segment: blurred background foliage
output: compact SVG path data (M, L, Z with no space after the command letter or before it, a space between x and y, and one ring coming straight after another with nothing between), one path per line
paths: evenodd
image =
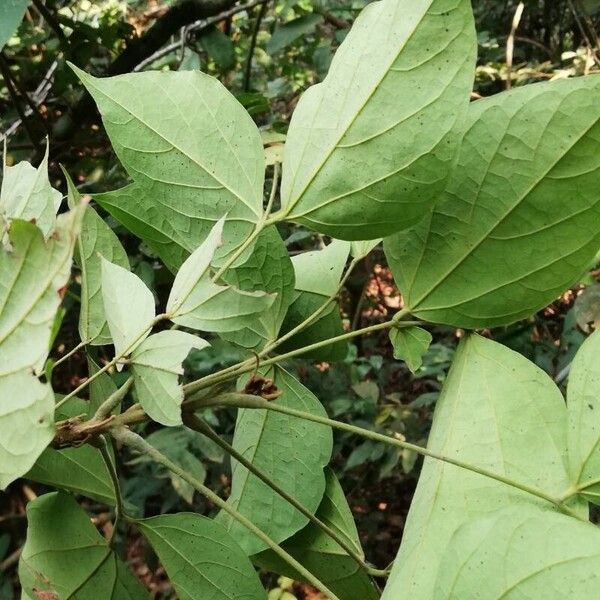
M65 189L59 165L64 165L84 194L118 188L128 179L113 153L94 106L67 65L68 60L98 76L153 69L202 70L219 78L248 110L262 130L268 157L280 161L282 144L292 112L303 89L324 79L333 55L366 0L251 0L244 3L226 0L33 0L22 22L0 54L0 130L6 137L6 164L40 160L49 136L52 184ZM508 88L600 70L600 0L473 0L478 29L479 59L473 96L488 96ZM415 377L392 356L385 334L356 340L343 361L331 364L300 361L292 365L307 386L317 394L332 417L424 444L427 439L432 413L461 332L447 327L434 327L434 341ZM369 560L384 567L395 554L420 467L417 456L337 432L333 464L349 498ZM527 356L560 383L566 380L571 359L590 328L600 321L600 270L595 260L577 286L529 320L487 334ZM381 249L374 250L349 279L340 303L346 327L364 326L390 317L402 306L402 298L392 280ZM125 456L122 468L126 500L141 517L173 510L195 510L209 514L212 509L183 482L152 464ZM229 462L220 449L185 428L163 430L147 425L151 442L225 496L229 490ZM0 599L14 598L14 571L25 529L24 506L27 500L44 490L42 486L21 480L0 496ZM127 247L133 269L161 299L173 277L142 244L111 218L107 219ZM158 599L172 597L169 584L141 540L129 540L128 560ZM185 376L195 378L238 361L237 349L217 340L212 350L190 355ZM76 345L78 310L77 276L67 296L55 359ZM322 246L322 237L288 224L281 230L291 254ZM87 374L84 356L77 356L56 371L56 390L69 391ZM308 588L272 578L273 598L314 597ZM220 412L211 422L224 436L231 436L236 415ZM90 505L100 527L108 523L103 507Z

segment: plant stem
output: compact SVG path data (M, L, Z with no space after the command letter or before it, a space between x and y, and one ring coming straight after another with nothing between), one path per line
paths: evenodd
M119 522L124 514L123 503L117 471L109 450L109 443L104 435L100 435L98 446L106 467L114 489L115 499L115 519L113 524L113 528L109 542L111 545L114 538Z
M93 417L92 421L100 422L107 418L122 401L132 386L133 384L133 377L130 377L127 381L104 401L99 407Z
M184 415L184 423L190 428L204 435L215 443L283 498L339 545L362 568L367 570L372 569L347 539L339 535L283 489L265 473L248 460L231 445L224 440L203 420L193 414ZM376 576L383 576L384 571L376 570Z
M61 364L66 361L70 358L76 353L83 348L88 344L89 344L89 340L80 342L78 345L77 344L74 348L64 355L54 363L53 368L54 369Z
M255 21L251 39L244 71L243 84L243 89L246 93L250 90L252 67L252 63L257 41L257 39L260 29L262 21L266 13L268 2L264 2L260 7Z
M554 497L535 487L511 479L503 475L472 464L467 463L460 460L439 454L426 448L356 426L291 408L253 396L233 393L220 395L216 400L223 405L244 408L266 409L322 424L358 435L374 441L381 442L414 452L421 455L438 460L492 479L542 499L552 504L562 511L581 520L583 519L564 504L562 500Z
M332 600L340 600L322 582L248 519L232 507L201 482L165 456L140 436L126 428L119 428L111 431L113 438L141 454L145 454L157 463L161 464L187 482L219 508L227 513L260 539L280 557L309 582Z

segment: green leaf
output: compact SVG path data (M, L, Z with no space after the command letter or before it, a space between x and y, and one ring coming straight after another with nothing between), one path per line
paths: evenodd
M8 166L4 160L4 172L0 194L0 225L2 220L9 222L13 219L32 221L41 229L46 238L54 228L56 223L56 215L62 199L62 194L51 187L48 176L48 158L49 146L47 142L45 154L40 166L36 169L30 163L23 161L14 166Z
M0 51L15 32L22 20L30 0L3 0L0 6Z
M323 250L303 253L292 258L295 274L295 297L287 311L281 330L281 334L286 334L308 318L336 293L350 250L350 244L336 239ZM333 301L318 319L278 347L279 352L288 352L327 339L335 337L344 333L338 302ZM303 354L303 358L327 361L343 360L347 354L348 348L346 342L337 342L314 351Z
M174 586L180 600L197 600L203 598L214 600L264 600L266 594L258 576L248 559L233 537L229 535L221 525L215 521L197 514L187 513L159 516L137 522L138 527L154 549Z
M2 278L0 285L0 373L0 488L6 487L9 483L29 470L54 435L53 419L54 401L51 387L40 382L34 374L41 374L48 354L54 319L61 302L61 294L68 282L71 271L72 255L82 216L82 208L58 217L57 228L46 243L43 238L41 230L33 224L18 220L12 221L9 231L10 250L0 246L0 271Z
M271 37L268 41L266 47L267 52L272 55L286 48L307 34L312 33L317 25L323 22L323 17L317 14L311 13L299 17L281 25L276 26Z
M579 277L596 253L600 244L598 189L600 184L600 79L592 76L525 86L472 104L457 168L447 190L445 201L436 207L431 216L409 232L399 234L386 241L386 254L407 305L415 315L427 321L469 328L498 326L522 319L548 304Z
M231 69L235 66L236 62L235 49L232 41L229 36L215 26L213 26L202 32L200 39L200 44L205 51L215 62L218 68L224 71Z
M93 208L88 207L84 215L75 255L75 260L81 271L81 298L79 322L79 333L82 341L89 341L93 345L104 345L112 343L105 314L101 290L101 257L125 269L129 270L129 261L126 253L119 240L112 230L96 212ZM77 206L81 203L81 197L68 174L64 172L68 188L68 200L70 208Z
M76 448L68 448L57 450L50 448L46 448L30 471L25 475L27 479L83 495L108 505L115 505L114 488L99 450L90 445L86 444ZM73 398L55 412L56 421L88 413L88 403L78 398Z
M568 395L568 456L572 484L582 489L581 493L587 500L600 505L600 369L598 361L600 354L600 330L591 335L580 348L573 362L569 376Z
M358 259L364 258L382 242L381 238L365 241L355 241L351 243L351 254L353 258Z
M462 599L495 600L519 600L544 598L559 600L570 598L594 598L598 593L597 573L600 566L600 532L591 524L582 522L564 515L528 507L518 506L495 512L487 517L476 520L461 528L454 537L443 557L434 596L438 600Z
M262 313L244 329L232 332L223 336L227 340L247 348L260 349L268 342L274 341L277 337L287 310L294 297L295 274L293 265L286 248L276 228L272 225L261 233L250 256L242 265L228 270L224 275L225 281L244 291L263 291L276 295L270 309Z
M257 319L257 314L266 311L276 298L263 292L245 292L229 286L221 286L212 281L209 268L215 252L221 243L223 227L225 222L222 218L212 229L205 241L197 248L183 264L177 274L167 304L167 314L172 321L180 325L194 329L212 332L229 332L241 329Z
M366 572L334 541L316 525L309 523L305 528L283 543L282 547L341 598L359 598L363 600L378 600L379 594ZM354 547L357 553L364 557L354 519L341 487L332 470L328 468L325 470L327 481L325 493L317 511L316 516ZM270 550L266 550L251 559L262 568L290 577L296 580L302 580L302 576Z
M198 71L136 73L101 79L94 78L73 67L97 103L114 150L134 182L123 189L95 196L96 200L126 227L145 241L165 262L170 269L177 269L185 257L203 241L216 221L226 213L225 243L219 254L224 256L246 239L262 215L265 159L259 132L249 115L219 81Z
M196 336L178 330L166 330L153 335L144 340L131 355L131 369L134 380L134 384L138 399L144 410L153 420L167 426L182 424L180 407L184 397L182 386L179 382L179 377L184 373L182 363L192 348L201 349L210 346L208 342Z
M329 462L332 449L332 434L328 427L270 411L250 409L240 409L232 445L246 458L311 511L316 511L325 490L325 477L323 469ZM305 526L308 520L286 501L239 463L233 462L232 487L228 503L240 512L277 542L285 540ZM280 367L275 367L272 377L276 386L283 393L275 402L285 406L324 416L325 411L316 397L291 375ZM222 510L217 517L234 537L249 556L265 549L266 545Z
M334 56L329 72L323 83L312 87L303 95L293 115L286 143L282 185L282 207L288 218L340 239L359 240L379 238L415 224L426 215L443 190L454 161L459 138L455 125L466 110L473 83L476 43L471 7L469 0L428 0L400 4L395 0L382 0L366 7Z
M411 372L414 373L420 368L423 363L423 357L427 352L432 341L432 335L427 331L419 327L402 327L391 329L389 334L394 350L394 358L405 361Z
M110 548L107 541L99 534L86 513L69 494L59 492L42 495L27 505L28 526L27 538L19 564L19 578L25 592L38 599L43 592L54 593L57 598L71 598L79 600L149 600L149 594Z
M433 426L428 443L429 450L508 477L557 497L561 496L570 486L566 465L567 440L565 404L559 390L545 373L520 355L497 343L475 335L471 335L462 341L436 407ZM428 457L425 461L411 506L401 546L382 600L395 600L407 589L415 599L435 598L434 585L441 557L456 530L463 524L475 518L512 504L529 504L551 509L551 505L532 495L484 476ZM586 507L580 506L576 508L585 516Z
M110 262L101 256L101 281L103 305L109 329L115 348L115 354L119 355L125 352L129 354L149 335L155 316L155 304L153 294L138 276L126 269Z

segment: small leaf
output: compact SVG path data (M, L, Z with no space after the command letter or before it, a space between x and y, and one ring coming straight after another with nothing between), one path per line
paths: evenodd
M277 53L291 45L292 43L306 35L313 32L316 26L324 21L321 15L310 13L276 26L271 37L268 41L266 47L267 52L272 55Z
M325 476L323 470L330 460L332 448L331 428L271 411L250 409L240 409L238 413L233 446L258 468L310 510L315 511L321 501L325 487ZM239 463L232 462L232 488L228 503L245 516L277 542L283 541L306 525L307 519L286 501ZM275 367L273 378L275 384L282 394L274 403L323 416L327 415L318 399L289 373L279 367ZM267 548L264 543L222 510L217 517L234 537L249 556Z
M457 125L467 109L474 76L476 41L470 0L427 0L400 4L397 0L384 0L367 5L335 54L326 79L303 94L292 117L285 148L281 193L283 212L288 218L336 238L354 240L379 238L413 225L426 216L438 198L454 165L461 134Z
M571 79L524 86L471 104L457 166L443 200L427 218L410 231L387 238L385 245L386 255L406 304L414 315L426 321L467 328L480 328L504 325L529 316L548 304L578 279L596 254L600 245L600 205L596 196L600 183L600 77L580 77Z
M25 476L28 479L58 488L81 494L105 504L111 505L115 504L114 488L99 450L87 444L78 447L66 448L59 450L48 448L40 456L33 467ZM73 398L60 408L55 415L56 421L84 414L88 412L88 403L78 398Z
M117 356L125 352L129 354L149 335L155 316L155 306L153 294L147 287L140 278L126 269L110 262L102 256L101 263L102 295L105 313Z
M28 6L30 0L4 0L0 5L0 50L1 50L16 30L21 22Z
M138 521L137 525L157 554L171 581L180 600L198 600L204 598L215 600L264 600L265 593L257 573L233 537L229 535L219 523L201 515L189 513L169 514Z
M570 486L566 465L567 439L567 413L561 393L547 374L520 355L497 343L476 335L470 335L461 341L455 360L436 406L433 425L428 444L430 451L480 467L542 490L552 497L560 497ZM457 529L474 518L491 513L501 507L518 504L536 506L546 511L554 509L552 505L532 495L479 474L438 460L426 458L411 506L400 549L381 600L395 600L408 588L413 598L437 598L434 592L435 579L440 569L440 559ZM571 506L583 516L587 511L582 502Z
M564 515L525 506L514 506L473 521L459 529L443 556L433 597L437 600L448 600L473 598L475 589L477 600L507 600L547 598L557 599L594 598L598 592L597 572L600 567L600 531L590 523L584 523Z
M309 523L304 528L282 544L282 547L322 581L336 594L341 598L359 598L363 600L378 600L379 594L366 572L330 537L319 526ZM354 519L343 492L342 488L331 469L325 469L327 480L326 490L316 513L317 517L351 545L360 556L364 557ZM294 570L271 550L267 550L251 558L260 567L297 579L302 581L302 576Z
M81 298L79 324L79 333L82 341L89 341L93 345L105 345L113 342L107 324L101 290L101 257L125 269L129 269L129 261L125 250L112 230L96 212L92 207L88 207L84 215L75 255L75 260L81 270ZM64 172L68 188L68 199L69 207L73 208L81 203L81 197L68 174Z
M411 372L414 373L420 368L423 362L423 357L426 353L432 341L432 335L427 331L418 327L396 327L390 330L390 337L394 350L394 358L405 361Z
M107 541L98 533L85 512L70 495L62 492L54 492L39 497L27 504L28 530L19 565L19 578L25 592L35 598L40 598L42 592L55 593L57 598L75 598L85 600L149 600L149 594L110 548Z
M98 79L72 67L96 101L115 152L134 182L122 189L94 196L96 200L129 230L144 240L163 260L171 270L176 270L187 256L204 240L217 220L226 213L225 242L218 255L224 257L246 239L262 216L265 161L261 139L257 127L242 106L218 80L198 71L162 72L151 71ZM160 98L160 102L148 102L148 98Z
M571 478L573 485L581 489L581 493L587 500L600 505L600 368L599 364L600 350L600 331L596 331L586 340L577 353L573 362L569 376L568 393L568 455Z
M199 41L202 47L205 51L215 62L218 68L224 71L231 69L236 65L236 58L234 45L230 37L215 25L203 31Z
M9 166L4 163L4 172L0 194L0 215L7 221L14 219L20 219L26 221L33 221L42 231L46 238L54 228L56 221L56 215L62 199L62 194L51 187L48 177L48 163L49 143L47 142L44 158L37 169L27 162L23 161L14 166Z
M183 389L178 380L183 373L182 363L192 348L202 349L210 345L207 341L191 334L175 330L166 330L153 335L144 340L131 355L131 369L138 400L148 415L155 421L167 426L181 425L181 412L180 407L183 400Z

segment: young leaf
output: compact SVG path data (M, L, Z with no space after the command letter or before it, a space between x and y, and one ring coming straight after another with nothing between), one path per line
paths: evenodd
M459 137L454 125L466 110L474 76L476 40L469 0L430 0L400 4L395 0L383 0L367 6L334 56L328 75L322 83L311 88L303 95L293 115L285 148L282 187L282 206L288 218L340 239L361 240L382 237L412 225L425 216L442 191L453 164Z
M294 300L288 309L281 330L282 335L289 332L309 317L336 293L350 249L350 243L336 240L323 250L303 253L292 258L296 282L295 286L296 292ZM332 301L329 308L323 312L317 320L292 337L277 349L281 352L286 352L342 334L343 328L338 303ZM347 343L340 342L303 355L306 358L329 361L342 360L347 355Z
M262 292L244 292L229 286L223 286L216 284L211 280L209 268L216 250L219 246L225 221L221 219L213 228L206 239L190 256L183 264L177 274L167 304L167 314L173 322L193 329L214 332L231 332L245 327L261 313L270 307L275 297Z
M310 522L307 526L281 545L282 547L322 581L341 598L359 598L363 600L378 600L379 594L366 572L341 547L316 525ZM354 520L340 484L331 469L326 468L326 489L322 500L317 511L316 516L353 546L358 554L364 556ZM301 576L269 549L251 558L253 562L263 568L302 581Z
M110 262L102 256L101 261L101 279L103 303L108 325L115 349L115 354L119 355L126 351L128 355L149 335L155 316L155 306L153 294L147 287L140 278L126 269Z
M264 600L265 593L258 576L248 559L233 537L229 535L219 523L201 515L189 513L169 514L138 521L137 525L143 534L153 547L173 584L180 600L197 600L203 598L214 600Z
M324 467L328 464L332 449L332 431L324 426L271 411L248 409L241 409L238 413L233 445L247 459L310 510L315 511L321 501L325 487ZM233 463L232 488L228 502L277 542L283 541L306 525L307 519L286 501L239 463ZM317 398L290 374L279 367L275 367L272 377L277 388L283 393L275 402L286 406L324 416L325 412ZM265 549L266 545L223 511L217 517L235 538L247 554L251 555Z
M47 141L44 158L37 169L27 162L23 161L14 166L3 165L3 178L0 193L0 223L3 217L6 222L15 219L35 222L46 238L54 228L56 221L56 215L62 199L61 193L51 187L48 177L48 161L49 145Z
M423 361L423 357L427 351L432 341L432 335L427 331L419 327L391 328L389 335L394 351L394 358L404 361L413 374L421 367Z
M244 291L263 291L276 295L270 309L262 313L245 328L222 336L235 344L252 349L261 349L266 343L276 339L288 308L294 297L295 274L293 265L288 252L276 228L272 226L264 230L258 238L251 255L242 265L228 270L224 275L224 280Z
M558 599L593 598L598 592L597 572L600 567L600 531L590 523L584 523L564 515L519 505L499 511L461 527L455 535L443 557L433 597L439 600L476 598L480 600L512 600L544 597Z
M192 252L204 240L218 218L227 213L225 243L219 254L225 255L247 238L262 214L265 159L259 132L249 115L219 81L199 71L137 73L102 79L97 79L74 67L75 71L96 101L115 152L133 180L132 184L120 190L94 196L99 203L132 232L140 237L174 270L178 268L187 253Z
M600 369L598 361L600 356L600 331L597 331L586 340L579 350L573 362L569 377L568 394L568 452L570 472L573 485L581 489L581 494L588 500L596 504L600 504Z
M503 475L558 497L570 487L565 461L567 442L565 405L559 390L544 372L520 355L495 342L471 334L461 342L453 365L436 406L434 422L428 445L430 450ZM439 570L441 557L457 528L474 518L512 504L529 504L551 509L552 505L515 488L470 471L433 459L426 459L412 503L401 546L382 599L394 600L409 588L414 598L433 598L435 578ZM578 509L585 515L585 508L579 505Z
M76 598L80 600L149 600L149 594L110 548L107 541L99 534L86 513L69 494L60 492L42 495L27 505L28 528L26 541L19 564L19 578L25 592L35 598Z
M2 49L18 27L22 20L30 0L4 0L0 5L0 50Z
M129 261L126 253L119 240L112 230L96 212L93 208L88 207L84 215L75 255L75 260L81 270L81 298L79 324L79 333L82 341L89 341L93 345L104 345L112 343L104 310L104 305L101 292L101 257L125 269L129 269ZM73 208L81 203L81 197L68 174L64 172L68 188L68 199L69 207Z
M105 504L111 505L115 504L114 488L99 450L87 443L77 448L73 447L56 450L52 448L46 448L32 468L25 476L28 479L65 490L84 495ZM88 408L88 403L78 398L73 398L55 412L55 421L86 414Z
M412 230L386 240L386 254L407 305L415 315L427 321L469 328L491 327L510 323L528 316L549 303L579 277L596 253L600 244L600 206L596 191L600 185L600 78L583 77L526 86L472 104L457 167L447 189L446 198L430 216Z
M54 318L61 301L61 297L70 277L72 254L82 215L83 207L59 217L56 230L46 243L41 232L34 224L18 220L12 221L9 231L10 250L0 247L0 272L2 276L0 287L0 357L0 478L0 489L27 472L53 437L53 422L54 400L51 386L40 383L33 373L41 373L47 356Z
M200 349L210 346L208 342L191 334L175 330L166 330L153 335L144 340L131 355L131 368L138 400L148 415L155 421L167 426L182 424L180 407L183 400L183 389L178 380L183 373L182 363L192 348Z

